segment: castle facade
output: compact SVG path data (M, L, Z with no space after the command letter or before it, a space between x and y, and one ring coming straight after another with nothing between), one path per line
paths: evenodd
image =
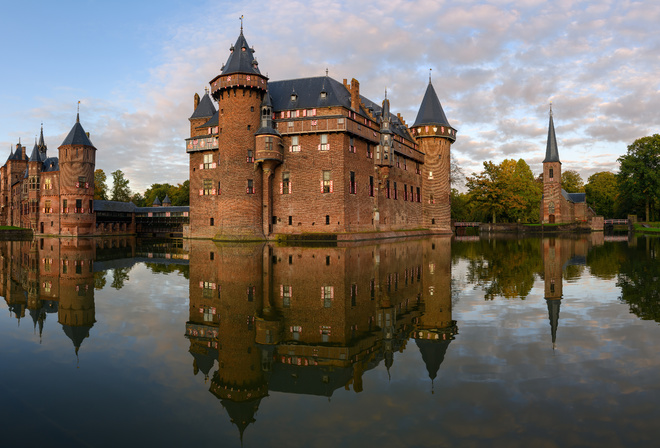
M359 82L354 79L341 83L328 76L272 81L262 74L242 30L219 74L210 81L210 90L201 97L195 93L186 150L190 157L190 237L226 240L252 240L275 239L278 235L321 234L359 234L377 237L392 231L423 231L427 233L450 233L450 148L456 137L456 130L449 124L430 79L414 125L408 126L400 115L392 115L387 97L379 105L361 95Z

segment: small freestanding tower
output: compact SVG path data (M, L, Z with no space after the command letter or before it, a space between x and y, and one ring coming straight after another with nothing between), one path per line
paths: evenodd
M428 228L438 233L451 233L451 214L450 153L451 145L456 139L456 131L449 123L429 77L429 83L412 129L413 134L419 143L420 150L425 154L425 160L422 168L423 212L423 227Z
M559 159L557 143L553 120L552 108L550 108L546 155L543 164L543 194L541 208L541 222L546 223L560 223L565 221L562 215L561 163Z

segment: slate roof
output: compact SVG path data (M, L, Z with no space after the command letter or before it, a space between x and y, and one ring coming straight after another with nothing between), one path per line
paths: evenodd
M256 74L261 74L253 56L254 50L249 47L241 29L240 34L235 44L230 48L231 52L229 57L222 69L221 74L226 75L235 73Z
M36 140L31 155L29 159L30 162L42 162L45 160L42 160L42 155L43 155L38 146Z
M126 202L103 200L94 200L93 205L94 211L119 212L128 213L135 212L138 208L134 203L130 202Z
M46 172L59 171L59 159L56 157L50 157L45 160L43 164L42 171L42 172Z
M197 129L211 127L220 125L219 124L219 113L217 110L212 117L205 123L197 127Z
M451 126L448 121L435 91L431 82L429 83L413 126L430 125Z
M437 377L437 373L444 359L448 347L451 341L450 339L446 340L438 341L431 340L415 339L415 341L422 355L422 358L426 366L429 377L433 380Z
M147 207L136 207L135 210L136 213L149 213L178 212L190 212L190 206L169 206L153 207L149 206Z
M217 112L215 107L208 93L205 93L194 112L190 117L190 119L202 118L213 117Z
M582 203L586 202L586 193L567 193L563 188L561 191L563 197L567 200L574 203Z
M551 162L560 162L558 154L558 150L553 119L552 111L550 111L549 124L547 141L546 154L545 158L542 163Z
M551 339L554 347L556 341L557 331L559 320L560 304L561 300L555 299L546 299L547 303L549 319L551 328Z
M155 206L160 206L161 204L160 198L156 197L153 202L152 205Z
M82 145L92 147L94 148L94 146L81 125L79 119L79 115L77 116L76 122L71 130L65 139L60 146L73 145Z
M343 84L328 76L313 77L269 82L268 87L274 111L318 108L336 106L351 109L351 96L349 91ZM376 120L382 115L382 107L369 99L361 95L360 99L364 107L359 112L363 117L367 115L365 109L369 109ZM411 140L406 128L396 115L389 114L394 133ZM294 92L297 98L293 102L291 97ZM325 91L325 98L320 94Z
M78 326L62 325L63 330L66 335L71 339L73 343L77 353L82 343L85 338L89 337L89 332L93 326Z
M163 201L162 200L162 205L168 204L171 205L171 199L169 197L167 193L166 194L166 195Z

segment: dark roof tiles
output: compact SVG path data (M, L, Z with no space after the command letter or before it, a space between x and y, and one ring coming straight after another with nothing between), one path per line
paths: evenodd
M547 142L546 151L546 155L543 163L550 162L560 162L554 125L553 120L552 111L550 111L549 124Z
M232 47L229 57L221 72L222 75L227 75L235 73L257 74L261 74L253 56L254 50L249 47L241 29L241 32L236 42Z
M94 146L81 125L79 120L79 116L78 114L76 122L71 130L65 139L60 146L68 146L77 145L88 146L94 148Z
M208 93L205 93L194 112L191 116L190 119L202 118L213 117L217 112L215 107Z
M415 121L412 127L426 125L438 125L451 127L442 108L441 104L431 82L429 82L423 99Z

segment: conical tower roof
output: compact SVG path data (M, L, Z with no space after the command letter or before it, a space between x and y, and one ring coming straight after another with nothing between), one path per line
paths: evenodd
M430 80L415 121L413 127L425 125L434 125L451 127L447 119L436 93Z
M230 48L231 52L229 57L221 72L222 75L227 75L235 73L256 74L261 75L256 62L253 56L254 50L249 47L243 33L242 26L241 28L240 34L235 44Z
M172 202L167 193L162 203L164 205L171 205Z
M554 127L552 109L550 109L549 118L549 124L547 141L546 154L545 158L543 163L550 162L560 162L558 152L557 142Z
M152 205L154 206L158 206L162 205L160 199L157 197L156 197L153 202Z
M443 361L448 347L451 341L451 339L437 341L433 340L419 339L414 339L422 355L422 358L426 366L430 379L434 380Z
M551 334L553 349L556 343L557 330L559 321L559 317L560 305L561 300L555 299L546 299L547 303L549 318L551 329Z
M80 145L87 146L94 148L94 146L81 125L78 113L77 117L76 122L71 130L65 139L60 146Z
M211 117L216 113L216 109L207 91L199 103L195 110L189 119L202 118L207 118Z
M35 144L32 151L29 161L32 162L42 162L46 159L43 159L42 155L43 155L37 143L36 138L35 140Z

